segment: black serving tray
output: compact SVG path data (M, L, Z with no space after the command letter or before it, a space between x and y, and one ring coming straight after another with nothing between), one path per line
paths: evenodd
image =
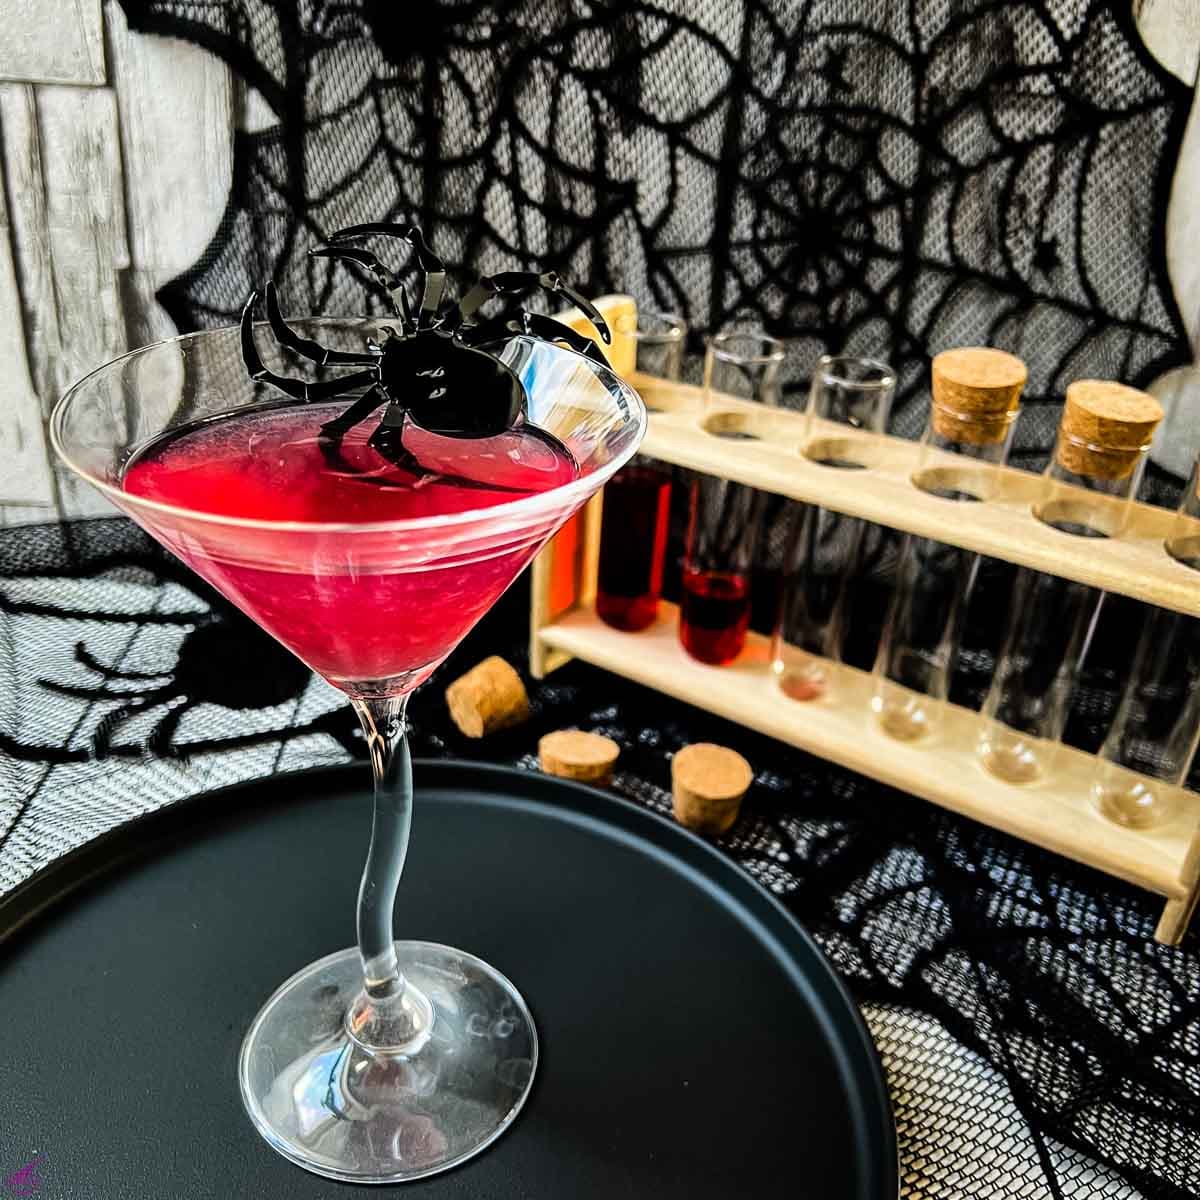
M399 1187L423 1200L656 1200L757 1197L894 1200L898 1192L895 1134L880 1065L856 1007L809 936L771 897L725 857L668 822L600 791L525 772L456 763L420 762L412 846L397 907L398 936L459 945L493 963L522 989L537 1022L543 1052L532 1097L512 1129L482 1156L449 1173ZM353 942L354 901L371 815L366 766L285 775L204 794L121 827L60 859L0 902L0 1180L35 1159L39 1199L253 1197L260 1200L330 1198L353 1188L305 1173L270 1150L243 1113L234 1072L241 1038L262 1002L298 967Z

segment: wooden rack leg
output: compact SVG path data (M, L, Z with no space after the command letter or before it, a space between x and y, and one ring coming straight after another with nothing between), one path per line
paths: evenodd
M1200 828L1193 836L1181 873L1181 879L1187 889L1187 894L1183 898L1167 900L1155 932L1155 940L1166 945L1178 945L1186 931L1200 899Z

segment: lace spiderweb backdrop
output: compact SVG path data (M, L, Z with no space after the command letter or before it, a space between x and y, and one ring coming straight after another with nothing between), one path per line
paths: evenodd
M370 280L305 256L325 232L351 222L389 217L418 222L460 273L554 265L588 291L630 290L644 303L686 312L698 337L734 319L760 323L789 340L797 378L822 349L887 356L901 373L894 428L911 437L923 426L928 354L947 345L985 342L1014 349L1030 363L1030 384L1015 462L1034 466L1048 449L1064 383L1089 374L1143 383L1189 355L1163 261L1165 199L1191 95L1145 53L1125 6L1082 0L942 5L914 0L675 0L428 2L397 31L388 0L285 4L264 0L121 0L133 29L182 37L219 54L274 115L272 125L237 135L234 184L220 228L201 260L160 294L181 330L230 323L252 285L274 277L290 311L384 312ZM760 738L742 746L758 769L752 817L725 846L809 925L865 1003L888 1061L902 1133L923 1155L907 1164L907 1195L1130 1196L1061 1150L1063 1142L1100 1158L1154 1198L1200 1193L1200 1163L1192 1131L1200 1121L1200 965L1195 934L1179 949L1152 944L1153 903L1135 891ZM340 757L354 741L332 698L298 678L251 712L235 711L207 666L207 622L228 620L122 525L90 530L82 549L34 551L46 532L8 539L17 561L2 564L16 640L39 654L37 673L60 689L33 688L54 729L102 694L131 710L104 729L99 754L81 723L72 761L54 761L42 727L8 746L0 768L37 777L41 790L10 832L10 861L31 871L80 830L40 812L52 791L90 790L92 816L221 783L230 760L207 751L219 742L245 742L248 773L297 765L303 750ZM534 698L547 723L597 729L623 744L626 795L663 809L666 754L708 728L700 715L576 665L539 687ZM902 1054L925 1034L891 1004L934 1015L988 1066L959 1089ZM1085 700L1096 729L1107 719L1126 646L1111 641L1096 661ZM427 716L422 750L466 752ZM102 623L80 610L97 590L110 610ZM487 746L493 758L521 758L515 742ZM947 1037L941 1051L948 1075L960 1049ZM504 634L493 648L517 658L521 645ZM195 625L161 622L196 611ZM133 758L154 783L133 780ZM169 754L142 755L150 738Z
M192 38L218 53L267 102L278 124L237 139L234 188L220 229L200 264L159 293L181 330L231 322L252 285L273 276L292 311L383 312L377 287L348 268L307 260L306 249L332 228L385 216L417 223L462 275L510 264L554 266L589 291L628 290L648 304L685 313L698 334L737 320L754 321L790 341L799 373L824 349L884 356L901 371L894 429L914 437L921 427L928 356L949 345L996 344L1027 359L1031 376L1014 461L1028 466L1049 448L1065 383L1089 375L1143 383L1189 356L1162 253L1166 197L1191 94L1142 47L1128 7L1089 0L962 4L771 0L610 0L473 0L422 4L420 19L399 20L387 0L279 5L253 0L122 0L132 28Z

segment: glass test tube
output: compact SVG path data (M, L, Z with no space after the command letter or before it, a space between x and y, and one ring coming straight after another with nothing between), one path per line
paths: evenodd
M783 343L759 330L730 330L719 333L710 340L706 354L704 370L705 410L711 412L718 410L723 396L749 400L776 408L781 400L781 372L785 354ZM737 430L722 431L724 436L736 435Z
M772 639L772 667L783 692L794 700L811 700L824 695L829 688L829 661L840 661L846 628L849 593L862 568L867 522L810 504L791 503L785 515L786 543L779 613ZM810 387L805 456L831 469L854 470L868 465L869 451L863 442L839 437L829 423L876 434L884 433L895 389L895 374L886 364L872 359L825 355L818 361Z
M596 605L597 615L613 628L633 632L647 628L656 619L661 595L672 486L672 471L639 454L613 477L604 490L603 513L599 554ZM636 328L618 327L617 333L634 339L635 371L647 377L678 381L687 326L681 317L670 314L638 311ZM642 385L643 396L653 396L653 384Z
M634 339L635 371L644 378L639 381L639 390L649 411L661 411L655 387L655 380L679 381L688 330L686 320L678 314L639 309L635 318L631 316L617 323L616 333Z
M1200 456L1198 456L1179 507L1176 527L1165 543L1168 553L1179 562L1193 569L1200 570Z
M1092 793L1101 814L1121 825L1143 829L1163 823L1173 815L1175 793L1183 784L1200 739L1200 619L1154 607L1149 613L1135 654L1130 675L1110 731L1099 753L1101 767ZM1195 572L1200 586L1200 460L1198 456L1180 505L1178 526L1166 543L1168 553Z
M1032 782L1052 769L1056 745L1062 737L1077 677L1101 609L1104 593L1093 587L1022 567L1015 578L1008 625L991 685L982 709L978 753L985 768L1011 783ZM1054 453L1045 473L1046 494L1033 511L1038 518L1070 536L1100 538L1119 534L1127 514L1127 500L1136 493L1155 428L1163 416L1161 406L1148 394L1108 381L1082 380L1069 385Z
M750 583L765 498L756 489L707 475L695 475L690 484L689 520L681 583L680 640L686 651L700 661L718 665L730 662L742 651L750 617ZM709 343L705 364L705 408L709 421L726 414L732 418L728 424L708 425L719 437L758 437L734 412L721 413L722 398L734 397L774 406L778 404L784 348L780 342L758 331L721 333Z
M980 561L978 554L945 545L931 539L906 535L901 546L893 593L875 661L873 708L885 733L905 741L929 735L938 724L956 659L963 617ZM913 485L953 503L987 500L993 481L988 467L1006 462L1027 374L1023 361L1004 351L977 347L942 351L932 361L932 403L919 466Z
M1100 812L1120 825L1146 829L1172 817L1174 793L1182 786L1200 739L1200 620L1188 615L1153 607L1148 615L1114 722L1100 751L1100 768L1092 793Z

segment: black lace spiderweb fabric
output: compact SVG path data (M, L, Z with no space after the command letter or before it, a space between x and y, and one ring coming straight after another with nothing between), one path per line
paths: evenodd
M274 277L290 312L384 313L383 295L354 271L307 259L307 247L342 224L388 218L419 223L460 277L511 267L556 267L591 294L618 289L689 318L694 340L731 322L759 324L787 340L792 393L822 350L885 356L900 374L894 431L913 437L924 424L929 355L946 346L981 343L1012 349L1030 364L1030 382L1012 461L1035 467L1048 451L1065 383L1089 375L1142 383L1189 356L1163 261L1163 212L1191 94L1148 58L1125 6L1090 0L966 3L745 0L491 0L395 5L383 0L121 0L133 28L190 39L219 54L264 101L271 120L236 137L234 185L218 232L199 263L160 295L181 330L231 323L251 286ZM574 663L534 690L534 724L477 748L458 737L435 704L424 704L414 749L527 763L538 732L572 723L617 737L623 748L622 792L663 811L673 749L704 737L738 746L757 767L746 816L723 845L815 931L868 1010L889 1070L905 1157L906 1196L1131 1196L1111 1172L1096 1176L1071 1147L1096 1157L1152 1198L1200 1195L1200 942L1169 950L1153 943L1154 899L831 766ZM348 717L330 696L274 659L277 684L249 698L212 666L248 660L255 631L120 523L83 534L4 533L0 569L5 614L66 650L8 691L32 693L4 744L10 804L0 868L20 877L91 826L140 811L121 773L137 762L164 796L227 782L232 770L262 772L359 751ZM1130 633L1112 618L1076 705L1071 736L1094 744L1107 724ZM521 660L522 592L517 590L445 666L444 679L494 649ZM954 1053L910 1015L926 1012L979 1057L979 1072L952 1080ZM68 832L45 797L55 771L70 771L79 809ZM85 699L66 725L50 683L140 695ZM976 694L991 670L989 647L968 645L959 690ZM96 667L158 674L155 695ZM71 601L42 583L67 575L84 590Z
M685 743L708 739L739 748L756 770L741 818L720 845L813 931L858 998L884 1061L897 1117L904 1198L1179 1198L1200 1194L1200 934L1171 949L1152 941L1161 900L581 663L570 664L540 683L527 679L534 716L528 724L475 743L459 735L439 698L443 685L491 652L524 663L529 587L523 580L485 618L416 699L413 750L417 756L454 756L533 767L541 734L573 725L615 738L622 748L617 791L663 815L670 812L670 756ZM362 757L362 741L344 699L127 521L114 519L0 530L0 894L83 841L174 799L269 773ZM1120 606L1110 608L1073 711L1071 739L1094 748L1113 714L1121 663L1128 660L1138 625ZM972 615L958 688L976 702L991 672L990 604ZM996 579L979 591L1002 594Z
M788 340L794 389L822 350L884 356L901 376L893 427L911 437L923 427L928 356L951 345L987 344L1013 350L1030 364L1027 411L1019 425L1014 461L1029 466L1049 449L1065 383L1088 376L1142 383L1189 356L1166 274L1162 222L1190 94L1142 48L1128 6L1099 0L1026 0L941 4L923 0L436 0L411 11L383 0L121 0L133 28L190 38L220 54L269 107L274 123L237 138L234 186L219 230L200 263L160 293L181 330L232 322L251 286L273 276L291 312L383 312L379 289L349 269L307 259L305 250L325 233L352 222L388 218L417 222L461 276L508 267L555 267L588 291L629 290L641 303L687 315L695 340L731 322L758 324Z

